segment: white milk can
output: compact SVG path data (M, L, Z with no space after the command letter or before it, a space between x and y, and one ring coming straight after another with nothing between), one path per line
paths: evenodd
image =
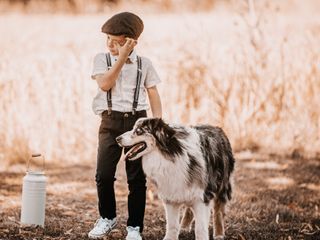
M22 194L21 217L21 224L32 224L39 225L44 227L45 213L46 191L46 185L47 179L44 173L45 163L44 157L39 154L33 154L31 158L28 161L26 174L23 179ZM42 169L35 171L29 169L30 161L35 161L41 159L42 161Z

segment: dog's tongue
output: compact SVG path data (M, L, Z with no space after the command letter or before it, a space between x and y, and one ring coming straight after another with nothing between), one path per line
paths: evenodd
M133 153L139 151L142 147L143 149L144 143L140 143L135 145L125 154L125 159L130 159L132 157Z
M132 157L132 152L134 151L134 147L132 147L125 155L125 159L130 159L131 155Z

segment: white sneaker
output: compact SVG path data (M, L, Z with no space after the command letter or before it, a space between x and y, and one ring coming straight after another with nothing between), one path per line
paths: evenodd
M96 222L93 229L88 233L88 237L94 239L101 238L108 233L115 227L117 222L116 218L109 220L110 219L100 217Z
M128 231L126 238L126 240L142 240L142 238L140 234L140 227L134 227L128 226L127 229L127 233Z

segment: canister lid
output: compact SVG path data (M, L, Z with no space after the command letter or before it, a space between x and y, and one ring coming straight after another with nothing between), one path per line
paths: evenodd
M29 170L28 169L27 174L32 175L44 175L44 171L35 171Z
M37 175L43 175L45 171L45 159L43 155L39 153L34 153L30 156L32 157L28 159L27 164L27 170L26 172L30 174ZM31 165L35 166L36 162L39 164L39 160L41 159L42 164L42 168L39 168L35 170L31 170L33 169L30 167L30 162L32 162Z

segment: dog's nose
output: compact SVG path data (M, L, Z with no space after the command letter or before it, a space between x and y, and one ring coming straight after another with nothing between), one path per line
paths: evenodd
M123 137L119 136L116 138L116 142L119 143L120 143L120 142L122 138Z

